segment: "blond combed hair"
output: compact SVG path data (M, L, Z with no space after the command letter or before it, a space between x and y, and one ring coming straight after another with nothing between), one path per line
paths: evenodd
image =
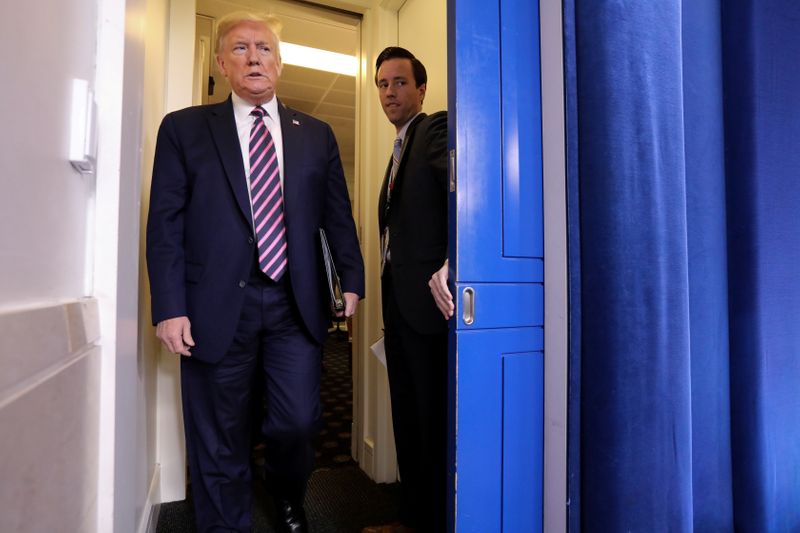
M216 53L219 54L222 52L224 40L228 33L235 27L242 23L251 22L262 24L272 33L275 39L276 49L276 56L280 58L280 32L282 28L282 23L278 18L269 14L240 11L225 15L219 19L216 26L217 39L216 48Z

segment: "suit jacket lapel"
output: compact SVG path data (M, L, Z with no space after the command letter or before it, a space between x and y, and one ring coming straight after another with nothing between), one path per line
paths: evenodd
M210 108L208 119L211 132L222 162L225 173L241 211L252 227L252 216L242 155L233 109L232 101L230 96L226 101Z
M299 181L303 178L297 170L302 164L303 129L301 120L295 111L283 105L279 99L278 103L283 149L283 158L284 164L283 177L284 213L288 231L291 214L297 209L302 210L301 200L303 184Z
M400 163L398 169L398 177L401 173L406 162L405 153L409 150L413 143L415 130L417 126L427 115L425 113L421 113L416 116L407 129L402 148L400 158Z

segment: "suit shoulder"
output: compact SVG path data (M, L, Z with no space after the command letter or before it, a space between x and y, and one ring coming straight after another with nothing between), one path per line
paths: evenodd
M446 124L447 118L447 113L446 109L441 111L438 111L431 114L425 118L431 122L441 123L443 120Z
M170 112L169 115L180 116L203 115L209 112L215 111L224 108L228 101L212 104L206 104L190 106L174 111Z
M439 137L447 138L447 130L448 124L446 111L439 111L426 116L420 121L417 130L430 142Z
M164 120L173 120L180 123L199 119L212 112L215 112L222 109L226 102L221 103L191 106L181 109L173 111L165 115Z
M443 127L446 128L447 126L447 111L439 111L425 116L418 122L418 127L428 129L439 129Z
M317 122L324 122L308 114L293 108L284 105L280 112L288 114L286 115L293 119L299 120Z
M288 118L292 121L302 125L314 127L316 128L331 129L330 125L326 122L314 117L310 115L287 106L285 106L281 109L281 113L286 113Z

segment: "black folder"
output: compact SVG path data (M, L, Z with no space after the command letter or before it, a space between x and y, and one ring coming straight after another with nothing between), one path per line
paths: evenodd
M330 296L332 309L337 312L344 310L344 303L341 288L340 279L337 273L336 269L325 232L323 228L319 228L319 233L323 259Z

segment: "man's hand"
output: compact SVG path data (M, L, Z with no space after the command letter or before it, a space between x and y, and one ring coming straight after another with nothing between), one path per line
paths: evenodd
M187 316L181 316L161 321L157 324L156 331L156 335L169 352L186 356L191 356L190 348L195 346L190 330L190 322Z
M447 285L448 275L449 260L445 260L443 266L433 274L429 282L430 289L437 306L447 320L454 315L454 304L452 295Z
M343 295L345 306L343 311L337 311L335 316L339 317L343 316L346 318L352 317L355 313L360 298L356 293L348 292L344 292Z

